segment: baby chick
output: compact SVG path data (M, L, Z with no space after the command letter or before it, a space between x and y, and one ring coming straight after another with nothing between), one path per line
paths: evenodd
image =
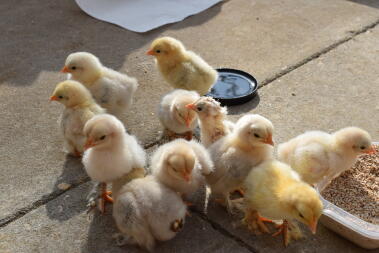
M218 77L217 71L207 64L202 58L191 51L187 51L181 42L171 37L163 37L157 39L152 42L150 49L147 53L149 55L155 56L156 60L157 66L164 79L173 87L177 89L195 90L201 95L206 95L216 81Z
M145 173L146 155L144 150L137 141L136 137L127 134L123 125L116 117L108 114L98 115L87 122L84 128L84 133L87 138L85 146L86 150L83 157L83 163L88 174L92 180L102 183L102 191L101 195L103 200L99 207L102 212L104 211L104 202L107 201L113 202L106 190L106 183L112 183L113 198L115 199L122 185L134 178L143 177Z
M163 96L160 103L158 110L158 116L161 123L164 126L165 130L171 139L180 135L185 135L187 140L192 140L193 130L197 125L197 116L195 112L185 107L187 104L195 102L200 96L196 92L179 89L176 89Z
M319 131L313 131L307 132L292 139L285 143L279 145L278 152L278 159L288 164L298 172L304 181L312 185L316 184L321 181L324 177L330 181L344 171L350 168L354 163L358 155L365 153L370 153L375 151L371 143L371 136L365 131L356 127L346 127L332 134Z
M186 213L186 206L178 194L160 182L154 177L150 175L140 179L136 179L122 187L117 200L114 205L113 212L113 216L116 222L117 227L126 237L125 244L136 244L146 249L151 252L153 250L156 240L163 241L172 239L180 230L184 224Z
M82 152L84 151L85 137L83 130L85 123L96 114L105 113L105 110L95 103L89 91L79 82L69 80L59 83L56 87L49 101L56 101L64 105L65 109L62 114L60 122L61 129L65 140L64 143L65 148L69 154L76 156L81 156Z
M196 103L188 104L186 107L196 112L199 118L200 123L201 135L201 143L206 147L208 147L215 142L221 138L229 134L233 129L234 123L225 119L227 114L227 107L221 107L219 102L210 97L202 97L195 102Z
M127 110L131 105L133 96L138 86L138 83L136 79L103 66L98 58L91 53L83 52L77 52L69 55L61 72L71 74L71 79L76 80L84 84L90 91L95 99L102 107L106 108L108 113L118 116Z
M267 218L275 220L284 220L279 231L273 235L282 233L284 238L284 244L287 246L291 237L295 239L302 237L300 230L296 225L290 222L296 220L308 225L313 234L315 234L318 220L322 212L323 205L316 190L307 184L300 180L299 175L287 165L275 160L268 160L251 170L244 183L246 191L244 198L245 206L245 216L244 221L248 224L251 229L256 229L257 225L262 228L265 225L261 223L259 214ZM292 227L290 234L288 231L288 225Z
M212 194L221 195L226 203L228 211L232 213L232 204L229 198L229 193L241 187L245 178L253 167L266 160L272 158L274 144L272 139L273 127L272 123L267 119L259 115L253 114L251 115L246 115L239 119L234 128L233 132L217 141L208 148L215 166L215 171L207 177L207 181L211 188Z
M190 194L199 189L199 187L205 183L204 175L209 175L213 170L213 163L206 149L202 145L195 141L188 141L181 139L177 139L158 148L152 157L151 162L151 172L158 180L175 191L184 194Z

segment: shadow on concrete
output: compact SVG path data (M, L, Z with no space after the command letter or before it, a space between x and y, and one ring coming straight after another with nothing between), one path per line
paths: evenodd
M112 216L112 206L108 204L106 207L106 211L103 215L96 211L92 218L90 226L88 230L88 238L86 242L81 251L83 253L97 253L110 252L114 253L131 252L131 253L144 252L138 248L133 246L126 246L120 247L116 245L116 241L112 236L118 232L117 228Z
M270 230L270 234L262 234L257 236L247 229L241 222L243 215L242 213L238 212L234 215L228 214L224 207L221 206L213 201L211 201L209 205L207 218L217 226L220 226L227 231L240 239L249 245L257 252L270 252L274 253L279 252L283 253L306 252L337 252L340 248L348 246L351 250L351 252L366 252L366 251L356 246L352 243L339 236L333 236L334 232L329 230L321 224L318 224L316 235L311 234L310 229L302 224L298 224L304 236L302 239L292 241L287 247L283 247L283 242L281 236L272 237L272 235L277 229L272 224L268 224Z
M379 1L375 0L346 0L352 2L359 4L361 4L376 8L379 8Z
M105 65L117 70L122 67L128 54L148 44L155 38L170 29L182 29L187 27L200 25L211 19L221 11L222 4L218 4L197 15L189 17L181 22L167 25L149 32L141 34L129 31L112 24L97 20L87 15L72 1L26 0L20 0L16 6L12 1L3 1L0 6L0 11L3 15L0 24L3 38L0 42L0 59L7 59L0 62L0 83L6 82L11 85L20 86L31 85L42 70L47 71L57 72L61 69L68 54L77 51L88 51L98 56Z
M89 180L87 175L84 169L80 158L74 157L66 154L66 160L64 164L63 169L61 175L57 179L54 185L53 190L49 195L53 194L53 195L62 193L72 187L80 184ZM86 202L81 202L78 206L76 202L70 201L69 196L70 195L66 195L63 200L58 206L54 201L50 201L46 204L47 216L51 219L62 221L67 220L76 215L86 210ZM69 184L67 189L63 188L65 184Z
M260 97L258 93L257 94L253 99L246 103L239 105L233 106L229 106L228 109L228 114L231 115L238 115L244 113L246 113L254 109L258 106L260 101Z

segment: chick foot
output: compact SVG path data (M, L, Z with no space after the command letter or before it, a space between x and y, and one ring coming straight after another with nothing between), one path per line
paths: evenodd
M113 203L113 199L114 198L110 197L111 192L109 191L107 191L106 187L107 187L106 183L102 183L100 184L101 190L101 195L98 202L98 207L101 213L104 214L105 212L105 203L108 202Z
M171 231L175 232L175 233L180 231L183 227L184 221L183 223L183 219L178 219L176 220L172 223L170 228L171 230Z
M248 229L254 233L254 234L258 235L262 233L268 233L270 232L266 225L265 226L264 222L268 222L272 223L272 221L263 217L262 218L256 210L248 210L247 213L243 219L242 222L247 225Z
M128 245L132 245L136 244L136 241L131 237L121 233L114 233L112 237L115 241L117 246L121 247L122 246Z
M275 236L276 236L282 233L284 246L287 246L293 238L295 240L302 238L303 237L302 233L300 229L297 225L291 223L286 220L284 220L282 224L278 226L279 228L279 230L272 235Z

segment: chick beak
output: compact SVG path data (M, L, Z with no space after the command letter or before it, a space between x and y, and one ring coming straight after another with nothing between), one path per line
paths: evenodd
M64 66L61 70L60 72L65 73L69 73L70 71L68 67L66 66Z
M272 139L272 135L270 135L266 138L267 139L263 141L263 143L268 144L274 146L274 143Z
M192 124L192 121L190 117L188 117L185 119L186 125L189 129L191 122Z
M85 144L84 146L84 150L86 150L96 145L92 139L88 139Z
M188 104L185 106L187 109L196 110L196 108L195 104Z
M309 225L310 231L311 229L312 234L316 234L317 226L317 219L315 218L313 218Z
M185 172L183 173L183 177L187 183L188 182L191 180L191 177L189 173Z
M49 100L50 101L58 101L58 97L56 96L51 96Z
M363 152L367 154L372 154L376 153L374 146L373 145L367 150Z
M146 54L147 55L153 55L151 56L155 55L154 51L151 49L147 51Z

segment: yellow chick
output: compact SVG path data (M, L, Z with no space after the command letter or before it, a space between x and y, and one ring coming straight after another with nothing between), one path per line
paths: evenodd
M213 170L213 163L207 150L199 143L195 141L187 141L180 138L159 147L151 158L151 172L158 180L175 191L184 194L191 194L198 190L201 186L205 184L205 175L209 175Z
M120 246L125 244L138 245L152 253L157 241L166 241L174 238L179 231L184 227L186 212L187 208L178 194L165 185L158 181L154 176L149 175L143 178L136 179L124 185L121 189L118 200L114 202L113 213L113 217L118 228L126 238L120 242Z
M302 236L298 227L292 223L294 220L301 222L309 227L313 234L315 234L318 220L322 213L323 205L316 190L301 180L298 174L292 168L285 164L275 160L268 160L251 170L244 183L246 191L244 198L245 206L245 215L244 222L248 224L250 229L263 228L263 231L268 231L262 222L260 215L269 219L278 220L284 220L279 230L275 235L282 233L285 246L287 246L291 238L296 239ZM288 232L288 227L292 228Z
M80 83L76 81L68 80L58 84L49 100L52 101L56 101L64 105L65 109L62 114L60 121L61 128L64 138L64 145L67 152L72 155L80 157L84 150L85 138L83 131L84 126L88 120L97 114L105 113L105 109L101 108L93 99L89 91Z
M176 137L180 137L184 135L187 140L192 140L193 130L197 125L197 115L194 111L187 108L186 105L194 102L200 97L197 93L193 91L189 91L181 89L176 89L163 96L160 103L158 110L158 116L161 123L165 129L166 134L172 139Z
M145 173L146 155L144 150L137 140L135 136L129 135L126 131L122 122L112 115L106 114L102 114L94 117L86 123L84 130L87 140L85 146L86 150L82 160L86 171L92 180L96 181L101 183L101 198L102 202L99 205L100 211L104 213L104 205L105 201L113 202L117 200L118 193L122 186L133 179L143 177ZM112 183L112 189L113 199L108 195L111 193L106 191L106 183Z
M179 40L169 37L162 37L153 41L149 50L146 54L155 56L158 69L163 77L172 87L176 88L196 91L201 95L206 95L216 81L218 77L217 71L207 64L202 58L191 51L187 51L184 46Z
M329 182L325 182L324 186L344 171L350 168L354 163L358 155L365 153L370 153L375 151L371 143L371 136L365 131L356 127L346 127L332 134L319 131L313 131L307 132L292 139L285 143L279 145L278 150L278 156L280 160L288 164L299 173L302 179L306 182L312 185L319 183L324 177Z
M138 83L136 79L103 66L99 59L93 54L85 52L77 52L69 55L61 72L70 74L72 79L80 82L88 88L99 105L106 109L108 113L118 116L126 111L131 105L133 96L138 87Z
M210 186L212 195L221 195L226 206L229 212L232 212L234 203L229 198L230 192L240 188L252 168L266 160L272 158L274 144L272 138L274 128L271 121L262 116L255 114L242 116L237 122L232 133L222 138L210 146L208 149L215 166L215 171L206 177L208 185Z
M188 104L186 107L196 112L199 118L200 124L201 136L201 143L206 147L208 147L215 142L221 138L231 133L234 127L234 123L230 121L226 120L227 111L227 107L222 107L219 102L210 97L202 97L195 102L196 103Z

